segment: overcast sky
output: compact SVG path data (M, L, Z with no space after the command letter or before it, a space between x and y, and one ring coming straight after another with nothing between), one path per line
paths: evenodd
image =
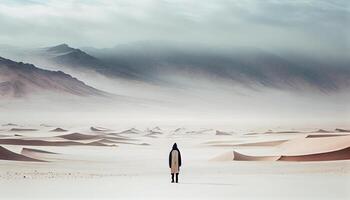
M250 46L339 53L343 53L349 50L350 38L350 4L348 0L216 0L209 1L199 0L94 0L0 0L0 43L18 46L46 46L61 43L67 43L73 46L111 47L118 44L139 41L151 40L192 43L201 43L213 45L232 46Z

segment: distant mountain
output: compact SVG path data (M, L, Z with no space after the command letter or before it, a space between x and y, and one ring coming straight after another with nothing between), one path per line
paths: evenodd
M0 57L0 96L5 97L21 97L33 94L38 94L42 93L51 92L62 94L74 95L79 96L106 96L107 93L94 88L87 85L75 78L71 76L60 71L52 71L40 69L31 64L27 64L20 62L15 62L11 60Z
M166 44L154 42L142 42L101 49L87 47L82 49L72 48L66 44L22 52L13 48L12 53L18 55L27 62L34 63L38 66L43 66L57 70L65 70L70 69L69 73L79 77L83 69L95 72L110 78L121 78L159 85L175 87L186 87L190 84L197 84L194 80L208 80L209 83L222 81L233 86L239 85L249 88L258 88L263 87L284 90L313 90L328 93L350 88L350 61L337 60L324 58L316 58L296 53L282 52L273 53L263 50L252 48L217 48L202 46L175 44ZM7 48L0 48L0 53L5 52Z
M223 49L219 48L213 48L202 46L192 47L179 45L159 44L155 44L151 42L145 42L126 45L120 45L113 48L105 49L85 48L85 51L108 64L117 68L122 66L128 73L136 74L144 80L161 83L171 83L180 84L176 81L180 81L185 77L190 79L203 78L210 78L216 81L221 80L230 81L234 84L239 84L250 87L253 86L261 86L282 89L290 89L313 88L323 92L329 92L350 87L350 72L349 63L333 62L328 62L327 59L319 60L302 55L294 54L287 54L279 55L258 49L250 48Z
M109 65L103 61L95 57L90 55L83 51L79 49L70 47L66 44L61 44L56 46L43 48L36 52L36 56L42 59L50 62L55 65L63 67L67 67L74 70L90 70L95 71L106 76L131 78L133 75L129 74L128 72L123 70L123 68L120 68Z
M60 64L66 65L74 67L86 67L94 69L99 70L104 67L104 63L98 59L84 52L79 49L72 48L70 47L66 44L62 44L57 46L52 47L44 48L42 53L47 54L48 58L55 62L55 63Z

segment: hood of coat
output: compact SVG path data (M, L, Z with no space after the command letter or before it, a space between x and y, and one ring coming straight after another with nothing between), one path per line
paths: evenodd
M174 142L172 149L173 150L178 150L177 144L175 143Z

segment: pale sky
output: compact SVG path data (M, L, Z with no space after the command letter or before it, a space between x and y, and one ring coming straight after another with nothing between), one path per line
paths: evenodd
M47 46L62 43L67 43L73 46L111 47L119 44L140 41L160 41L196 43L225 46L247 46L289 49L344 54L349 51L350 38L350 1L346 0L214 0L210 1L200 0L73 0L33 0L29 1L21 0L0 0L0 44L7 44L17 46Z

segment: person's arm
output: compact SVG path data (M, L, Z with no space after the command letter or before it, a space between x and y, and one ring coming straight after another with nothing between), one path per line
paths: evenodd
M169 168L171 168L172 156L171 155L172 151L170 151L169 156Z
M180 167L182 163L181 158L181 154L179 150L178 151L179 155L178 160L179 158L179 167Z

